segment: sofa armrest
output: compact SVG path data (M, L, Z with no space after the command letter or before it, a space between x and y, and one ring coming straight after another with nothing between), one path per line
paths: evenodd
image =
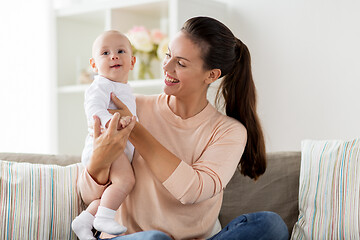
M223 227L236 217L242 214L260 211L272 211L278 213L283 219L291 232L294 224L297 220L298 216L298 195L301 152L276 152L267 154L267 171L256 182L249 178L242 175L237 171L225 189L222 208L219 217L221 223Z
M72 164L81 162L81 160L80 156L70 155L53 155L43 154L21 153L16 153L0 152L0 160L3 160L13 162L26 162L30 163L47 164L53 164L62 166L66 166Z

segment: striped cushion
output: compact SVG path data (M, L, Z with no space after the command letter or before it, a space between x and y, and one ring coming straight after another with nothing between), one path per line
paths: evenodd
M300 175L299 198L299 215L298 220L294 226L291 239L360 239L359 215L360 161L360 139L356 139L351 141L315 141L307 140L302 142L302 157Z
M77 239L70 226L72 220L82 209L81 202L75 188L77 179L82 169L82 164L75 164L64 167L56 165L50 165L9 162L0 160L0 239Z

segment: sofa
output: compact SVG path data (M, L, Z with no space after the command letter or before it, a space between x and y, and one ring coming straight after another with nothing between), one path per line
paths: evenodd
M272 211L278 213L284 220L288 228L290 235L294 225L298 217L298 193L301 152L275 152L267 154L267 169L264 175L256 181L242 175L237 171L225 189L223 203L219 218L221 225L224 226L234 218L239 215L246 213L258 211ZM50 166L50 170L55 176L54 169L62 170L68 166L77 166L71 177L69 185L73 184L71 191L76 192L76 175L82 170L79 156L61 155L27 154L25 153L0 153L0 161L22 164L22 165L15 165L13 169L19 169L25 163L32 163L25 165L31 168L40 167L40 172L45 172L43 167ZM48 200L55 205L50 211L55 217L62 213L61 209L68 205L61 201ZM60 239L63 237L55 236L56 228L64 225L62 224L57 224L52 220L51 230L47 231L44 235L48 239ZM78 214L84 207L79 198L74 199L75 193L71 201L76 201L72 205L78 204L76 210L67 221L71 221L72 217ZM49 189L54 189L54 181L59 185L62 185L63 177L58 180L52 180ZM6 228L6 224L0 222L0 233L1 227ZM66 236L67 239L77 239L72 233L70 238ZM60 217L59 223L65 222L64 217ZM12 234L21 230L11 230ZM9 232L6 239L17 239L9 237ZM54 214L54 209L58 211L58 215ZM59 230L59 234L63 234L64 230ZM39 229L45 226L42 223ZM46 196L55 190L51 190ZM14 214L11 211L6 214ZM61 173L56 173L56 175L61 175ZM32 201L32 205L37 204ZM62 192L57 195L62 195Z
M272 211L279 214L287 225L290 236L294 225L298 218L299 213L298 208L299 178L301 159L301 152L275 152L267 154L267 168L265 173L256 181L244 176L237 170L225 190L222 207L220 212L219 219L222 226L224 226L237 216L250 212L265 211Z

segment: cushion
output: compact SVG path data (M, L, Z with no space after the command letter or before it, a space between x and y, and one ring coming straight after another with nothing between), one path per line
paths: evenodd
M291 239L358 239L360 230L359 225L359 215L360 161L360 139L356 139L349 141L333 140L325 141L320 141L306 140L302 142L302 154L299 189L299 215L298 220L294 226Z
M83 209L82 203L76 191L76 185L77 179L83 167L80 163L67 166L9 162L0 160L0 239L77 239L70 226L72 219L76 217Z

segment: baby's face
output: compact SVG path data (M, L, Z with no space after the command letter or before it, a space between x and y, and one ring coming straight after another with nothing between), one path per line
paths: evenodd
M129 71L133 69L135 62L135 57L132 56L132 52L130 43L126 36L116 32L106 32L95 40L93 47L93 58L89 60L94 71L100 75L109 79L116 82L127 83Z

